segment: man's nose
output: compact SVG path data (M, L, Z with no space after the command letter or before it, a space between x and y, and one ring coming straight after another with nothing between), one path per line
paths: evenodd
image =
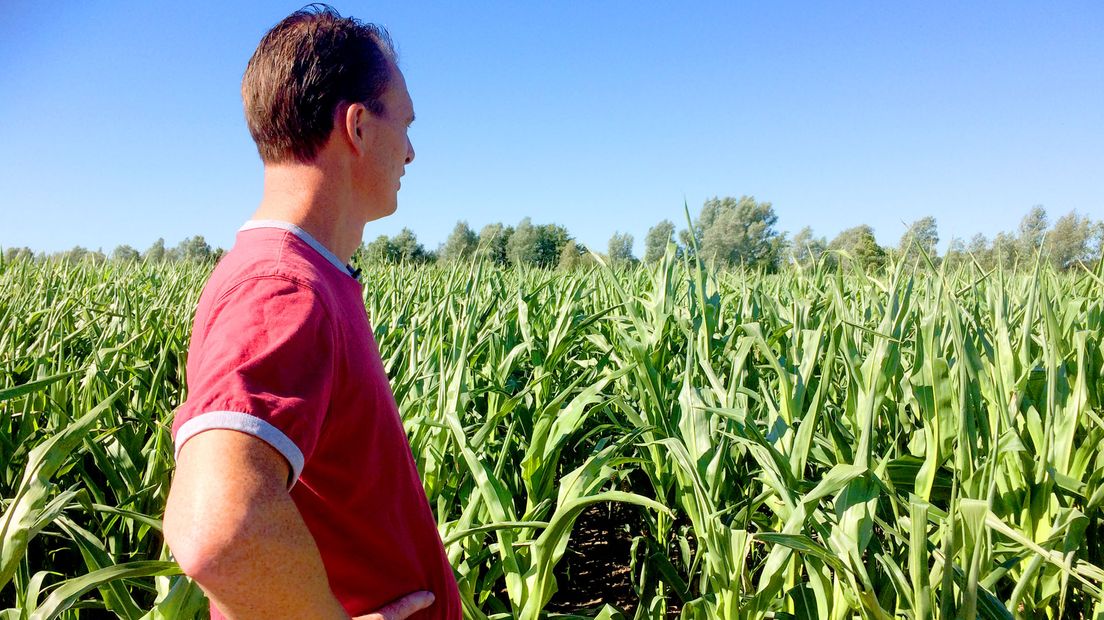
M406 157L405 164L410 164L413 160L415 156L415 152L413 148L412 144L409 138L407 138L407 153Z

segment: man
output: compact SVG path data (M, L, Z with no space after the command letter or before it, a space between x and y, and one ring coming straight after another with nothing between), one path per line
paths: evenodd
M338 15L331 7L313 5L286 18L265 35L245 70L242 89L246 118L264 164L264 193L253 219L240 230L235 244L213 272L197 305L187 368L189 394L173 421L177 466L163 522L166 541L183 570L197 581L212 601L213 619L459 619L461 612L456 584L419 478L362 301L362 288L348 264L367 222L393 213L403 170L415 156L406 132L415 115L388 36L382 28Z

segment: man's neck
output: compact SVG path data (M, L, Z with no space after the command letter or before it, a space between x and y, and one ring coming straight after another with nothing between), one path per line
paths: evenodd
M359 219L352 193L339 175L329 174L322 168L316 166L295 164L265 165L263 198L252 218L258 220L279 220L301 227L343 262L348 263L361 242L365 220Z

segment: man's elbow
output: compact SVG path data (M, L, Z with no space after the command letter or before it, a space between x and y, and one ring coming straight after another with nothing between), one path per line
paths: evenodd
M250 523L248 516L226 506L216 507L217 502L193 501L173 497L171 492L163 520L163 533L166 544L183 572L206 588L217 588L221 584L239 579L243 571L248 571L255 560L254 551L258 544L256 526ZM203 511L195 508L204 504L211 510Z
M185 574L201 584L219 579L219 565L225 566L226 549L224 544L210 535L207 527L191 518L184 511L179 509L170 501L166 509L163 524L163 531L165 542L172 554L173 558Z
M181 450L165 510L163 529L166 544L183 571L207 589L217 589L221 584L236 588L244 575L263 574L266 562L286 538L287 522L299 516L285 486L288 468L282 456L262 441L245 434L229 431L208 431L193 437Z

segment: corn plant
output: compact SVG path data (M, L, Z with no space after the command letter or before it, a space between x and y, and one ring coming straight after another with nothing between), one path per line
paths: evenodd
M830 618L1104 618L1104 403L1104 268L1062 274L1040 263L1028 274L898 264L868 272L843 260L771 274L725 271L677 254L673 246L656 264L556 272L475 264L364 266L364 299L425 488L457 579L467 618ZM160 535L160 518L173 468L170 420L187 393L183 372L192 311L210 264L39 263L17 261L0 267L0 618L200 618L207 612L203 593L178 570ZM608 560L631 573L626 592L565 612L564 594L590 586L570 573L584 546L579 523L616 504L630 553Z

